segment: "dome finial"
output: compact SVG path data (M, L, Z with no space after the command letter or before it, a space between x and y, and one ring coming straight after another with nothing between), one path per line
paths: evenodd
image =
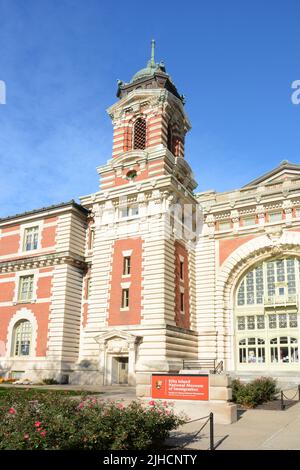
M151 58L150 62L151 66L155 66L155 41L156 40L152 39L151 44Z

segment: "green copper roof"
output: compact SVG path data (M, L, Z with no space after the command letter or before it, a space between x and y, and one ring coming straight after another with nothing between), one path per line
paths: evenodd
M130 82L131 83L143 78L149 77L153 76L155 72L161 72L166 73L165 68L163 63L155 63L154 53L155 51L155 42L153 39L151 42L151 58L148 62L146 67L138 71L132 78Z

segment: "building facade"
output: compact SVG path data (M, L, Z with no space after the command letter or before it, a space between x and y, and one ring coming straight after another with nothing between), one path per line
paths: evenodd
M278 167L240 189L222 193L213 191L198 193L192 171L185 158L185 136L191 126L184 109L184 101L162 63L155 63L153 50L148 66L135 74L129 83L118 82L118 101L107 110L113 125L113 157L104 165L97 168L100 180L100 191L80 198L80 205L73 201L0 219L0 375L37 380L48 378L80 384L135 384L140 395L149 395L151 373L156 372L176 372L183 368L183 361L223 361L224 370L236 375L270 375L292 378L300 373L298 349L299 335L300 255L300 166L283 161Z

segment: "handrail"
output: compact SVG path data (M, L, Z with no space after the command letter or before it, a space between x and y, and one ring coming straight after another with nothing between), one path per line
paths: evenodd
M208 369L212 370L213 374L218 374L222 372L223 370L223 361L220 361L218 364L216 359L208 358L203 358L205 359L197 360L183 360L183 369L196 369L194 368L203 369Z

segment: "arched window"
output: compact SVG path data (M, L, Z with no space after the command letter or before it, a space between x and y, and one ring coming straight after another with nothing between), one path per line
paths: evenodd
M268 261L261 264L250 271L245 275L240 284L237 293L237 306L264 304L269 305L277 304L280 305L295 303L296 297L296 285L300 282L299 275L299 271L300 265L298 260L292 258L290 259L285 259Z
M244 338L239 341L239 363L265 363L265 340L261 338L249 337L251 338Z
M15 325L13 335L13 341L12 356L26 356L30 355L31 346L32 340L32 328L31 323L27 320L21 320Z
M146 120L142 118L138 118L135 122L134 126L133 139L133 149L142 149L142 150L146 148Z
M292 363L299 362L298 346L298 342L297 338L293 337L285 336L275 337L270 340L270 344L271 362L274 363Z

